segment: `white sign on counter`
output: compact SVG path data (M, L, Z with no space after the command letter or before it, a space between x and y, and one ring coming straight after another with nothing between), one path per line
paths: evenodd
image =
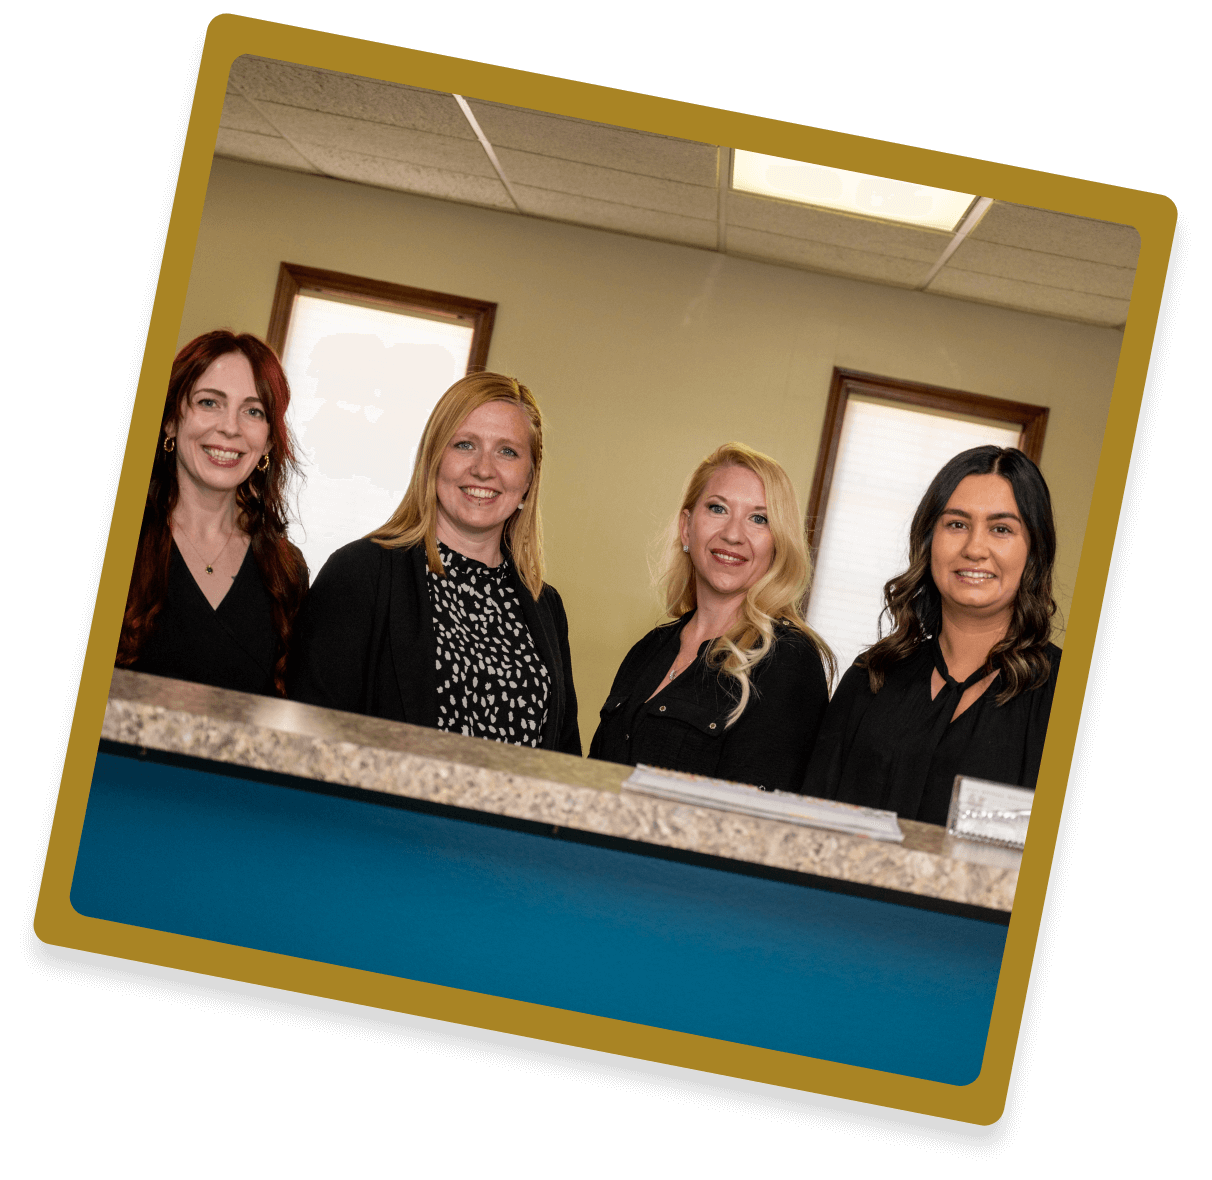
M947 822L947 833L955 837L1019 849L1024 847L1034 793L1029 789L956 775Z

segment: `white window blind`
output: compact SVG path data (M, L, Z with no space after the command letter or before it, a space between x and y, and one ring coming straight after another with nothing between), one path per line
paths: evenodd
M832 482L825 511L808 616L810 625L828 642L837 657L840 671L845 671L863 649L876 641L885 583L908 567L908 528L920 499L937 471L956 454L978 445L1017 446L1020 436L1020 426L953 415L852 395L847 399Z
M292 525L292 539L302 549L313 579L331 552L381 526L396 508L408 484L419 440L429 415L441 394L466 372L474 331L470 325L302 292L295 298L282 359L292 393L288 419L299 443L302 484L296 491L300 528Z

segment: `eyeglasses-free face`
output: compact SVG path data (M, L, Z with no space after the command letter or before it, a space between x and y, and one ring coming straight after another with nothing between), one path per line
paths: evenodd
M166 437L174 440L179 481L188 480L201 492L234 492L249 476L268 449L270 428L266 409L257 390L251 365L243 353L235 351L224 354L211 363L195 383L184 403L180 417L165 427Z
M446 544L459 552L494 539L498 542L505 523L520 505L529 489L532 471L529 424L522 410L512 402L492 401L473 410L459 426L442 456L436 482L437 502L437 536Z
M931 549L931 573L946 608L985 618L1011 613L1029 555L1029 539L1010 483L1003 475L969 475L960 482L934 527Z
M701 606L714 599L719 603L738 600L769 571L773 557L774 544L766 513L764 485L758 476L747 468L732 466L718 469L709 477L697 505L683 512L680 530L682 544L687 546L695 575L696 597Z

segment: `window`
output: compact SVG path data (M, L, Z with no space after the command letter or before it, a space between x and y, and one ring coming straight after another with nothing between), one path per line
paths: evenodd
M296 491L301 530L294 539L304 553L313 578L333 550L374 530L387 520L405 493L422 430L438 398L458 377L485 367L496 304L282 263L267 340L282 359L292 393L288 420L297 440L303 481Z
M965 449L986 444L1017 447L1038 463L1048 414L1048 408L835 369L807 513L807 532L816 570L807 610L810 625L831 645L844 671L864 648L876 641L885 582L908 567L907 535L912 516L931 479L946 461Z

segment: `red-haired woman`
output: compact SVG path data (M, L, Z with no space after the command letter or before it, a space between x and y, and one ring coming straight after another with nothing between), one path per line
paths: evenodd
M133 670L245 692L284 696L284 672L293 622L308 587L308 573L302 554L286 537L284 488L295 462L285 416L290 394L285 375L274 352L254 336L219 329L196 338L181 349L173 363L116 661Z

